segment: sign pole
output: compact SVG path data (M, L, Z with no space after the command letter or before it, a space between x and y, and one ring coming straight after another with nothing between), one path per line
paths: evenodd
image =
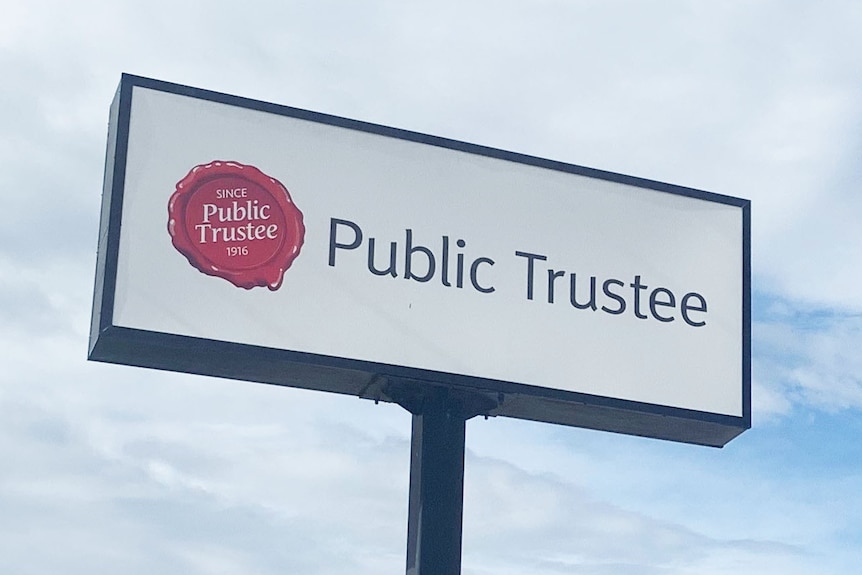
M387 393L412 414L412 429L406 573L410 575L460 575L461 569L465 436L466 421L481 413L486 413L496 405L495 401L482 394L472 394L449 388L414 383L406 385L389 385Z
M412 415L412 430L406 575L461 574L461 553L465 435L466 420L461 405L439 391L426 398L419 412Z

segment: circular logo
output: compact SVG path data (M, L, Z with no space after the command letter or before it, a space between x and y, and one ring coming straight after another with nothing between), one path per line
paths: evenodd
M274 291L281 286L284 274L299 254L304 238L303 215L293 202L285 186L253 166L231 161L215 161L196 166L177 184L168 204L168 228L174 247L188 259L189 263L204 274L224 278L236 286L247 289L263 285Z

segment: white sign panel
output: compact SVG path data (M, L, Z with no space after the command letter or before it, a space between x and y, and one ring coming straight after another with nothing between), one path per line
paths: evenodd
M387 400L384 385L375 391L373 383L393 379L429 382L488 393L498 398L492 413L721 446L750 425L749 204L743 200L125 75L112 110L91 358L356 394Z

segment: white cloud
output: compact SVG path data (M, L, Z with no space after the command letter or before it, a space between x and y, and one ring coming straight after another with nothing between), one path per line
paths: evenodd
M499 573L514 574L543 572L624 573L688 574L693 573L720 574L753 569L760 573L810 573L824 559L801 546L770 539L725 539L706 536L682 524L660 520L596 499L577 486L551 477L528 474L504 462L474 457L468 461L468 486L465 525L465 573Z
M775 318L755 323L754 336L757 361L755 367L760 388L761 408L787 412L788 402L805 405L812 405L829 410L862 408L862 320L862 316L821 312L821 314L801 314L787 318Z
M109 565L127 572L202 573L236 572L273 573L294 570L310 573L372 573L371 565L390 571L402 567L409 447L404 436L390 436L390 428L409 429L409 419L396 407L291 390L176 376L89 364L64 375L66 387L43 381L2 381L0 404L0 449L15 465L0 472L0 506L10 511L0 518L0 532L16 542L15 553L2 553L13 573L19 564L32 565L33 572L58 570L70 573L102 570ZM52 546L56 553L27 557L36 544ZM113 372L117 376L113 382L104 376ZM267 546L279 545L267 555Z
M403 569L406 520L409 416L399 408L316 393L107 366L87 364L66 375L64 388L48 382L2 381L0 450L18 464L0 474L0 504L14 512L0 520L0 532L9 533L16 549L31 549L36 539L54 548L54 554L26 558L23 551L5 557L10 566L28 560L35 572L63 565L72 574L116 564L133 573L156 568L162 573L282 572L286 569L312 573L373 573ZM475 439L467 460L464 573L520 573L580 571L590 573L725 573L733 565L756 566L764 573L803 573L814 564L809 536L820 531L829 509L815 511L816 500L790 504L799 494L771 483L739 500L739 495L759 480L757 471L735 476L738 484L726 482L684 457L669 458L652 441L638 458L631 447L647 441L601 434L495 419L469 422L470 436L485 435L509 461L475 453L489 445ZM759 518L733 529L742 505ZM784 525L786 516L806 519L796 526ZM581 450L570 450L571 440L581 442ZM516 435L499 434L501 423ZM705 449L682 445L676 452ZM662 469L650 471L661 460Z

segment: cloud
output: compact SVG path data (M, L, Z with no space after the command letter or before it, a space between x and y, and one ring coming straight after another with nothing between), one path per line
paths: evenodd
M289 390L194 378L189 378L91 364L64 374L65 388L39 378L29 381L3 379L0 400L0 451L14 463L0 471L0 533L10 548L0 562L16 573L23 564L34 572L85 573L112 567L126 572L201 573L241 572L367 573L403 568L409 445L402 435L391 436L388 428L410 429L401 410L352 399ZM49 548L50 552L33 556L36 547ZM362 420L373 429L363 431Z
M729 539L707 536L682 524L657 519L598 499L578 486L551 476L530 474L502 461L473 456L468 461L468 486L465 505L465 573L495 573L514 574L543 572L612 573L634 572L666 575L696 573L716 574L736 572L741 566L763 573L809 573L823 559L801 546L770 539Z
M324 394L86 363L65 376L64 388L45 381L3 381L0 409L0 450L16 465L0 473L0 506L9 511L0 518L0 531L15 551L3 554L0 566L31 565L33 573L62 568L65 573L82 573L115 565L127 572L198 573L249 572L370 573L403 570L406 532L409 415L399 408ZM817 512L794 532L776 528L784 516L760 517L760 528L724 529L722 517L738 512L736 492L757 480L757 472L737 475L737 488L682 457L672 466L651 441L640 458L632 458L631 445L644 439L624 438L574 430L559 436L557 427L495 420L469 422L471 437L483 428L509 460L477 454L487 446L474 440L467 458L463 573L639 572L665 574L730 572L732 565L758 566L765 573L809 573L817 552L795 541L792 533L816 532L821 518ZM748 498L762 500L751 508L769 514L781 509L798 519L808 513L810 503L776 508L752 492ZM678 515L637 502L661 494L687 508ZM580 477L618 485L605 492ZM39 556L27 553L37 542L53 551ZM582 441L582 449L571 451L559 438ZM771 487L771 498L796 497ZM660 474L647 472L658 461L664 461ZM519 463L538 449L538 461L532 462ZM712 454L722 451L680 446ZM695 490L681 497L678 489Z
M767 412L786 413L790 404L809 405L829 410L862 408L862 322L862 315L825 311L792 311L779 303L773 312L754 324L755 374L759 389L760 408Z

